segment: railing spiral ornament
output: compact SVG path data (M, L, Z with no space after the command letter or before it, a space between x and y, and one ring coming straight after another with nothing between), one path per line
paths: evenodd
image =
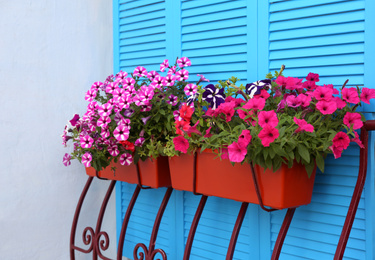
M133 253L134 260L145 260L145 257L149 256L148 255L148 250L145 244L141 243L138 243L135 247ZM143 251L138 252L138 251L140 248L144 251L142 252ZM138 259L138 255L139 253L139 257Z
M111 260L111 259L104 256L101 251L105 251L109 248L110 242L109 237L107 233L108 232L101 231L103 232L99 232L96 236L97 242L96 240L97 252L99 257L104 260Z
M167 256L165 252L161 249L155 249L151 254L151 260L154 260L155 257L158 252L162 257L162 259L159 258L155 260L167 260Z
M89 252L92 250L93 246L93 241L95 236L95 232L94 232L93 228L89 227L86 227L83 232L82 235L82 239L84 244L86 245L90 245Z

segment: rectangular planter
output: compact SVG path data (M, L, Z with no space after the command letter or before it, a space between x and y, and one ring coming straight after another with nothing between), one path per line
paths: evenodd
M167 187L171 186L170 174L169 172L168 157L160 157L155 160L148 159L144 161L139 160L139 164L141 185L149 186L153 188L163 187ZM131 164L130 166L124 166L117 162L118 163L113 163L108 167L101 171L99 171L99 177L108 179L121 181L134 184L138 184L137 170L135 164ZM86 173L90 176L96 177L96 173L95 168L91 167L86 169ZM116 167L115 171L112 170L112 167Z
M248 202L258 204L259 202L255 189L254 182L251 172L251 168L249 164L242 164L236 163L233 167L229 160L220 160L217 155L207 150L197 155L196 182L196 192L210 196L215 196L243 202ZM289 169L287 165L283 165L278 171L274 172L268 169L265 170L258 165L254 165L256 177L258 182L259 189L262 199L264 205L274 208L279 209L294 207L310 203L314 184L316 169L309 179L304 165L295 163L293 167ZM183 156L170 158L171 177L172 181L172 187L180 190L193 191L193 172L194 155L181 155Z

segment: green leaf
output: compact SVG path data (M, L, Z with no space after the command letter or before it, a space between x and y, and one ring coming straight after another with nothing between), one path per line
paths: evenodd
M306 165L305 166L309 179L310 178L315 167L315 164L316 163L312 162Z
M325 165L323 156L318 152L316 154L316 160L317 166L320 170L323 174L324 172L324 167Z
M298 147L297 145L299 155L308 163L310 163L310 155L306 147L302 144L298 144Z

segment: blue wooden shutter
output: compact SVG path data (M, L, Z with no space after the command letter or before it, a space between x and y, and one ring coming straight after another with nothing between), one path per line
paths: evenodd
M348 86L362 86L364 82L365 18L365 1L332 1L273 1L270 5L269 27L270 31L269 38L269 70L278 70L282 64L286 65L285 74L289 76L304 77L310 72L321 74L319 84L333 84L338 87L342 85L346 79L350 79ZM358 172L359 156L359 147L352 145L342 158L335 160L330 156L326 161L325 174L318 173L311 204L297 210L283 248L281 259L301 259L301 256L314 259L332 259L336 248L355 184ZM366 228L364 195L362 197L345 254L345 259L366 259ZM274 245L283 218L283 213L273 213L271 219L272 245Z

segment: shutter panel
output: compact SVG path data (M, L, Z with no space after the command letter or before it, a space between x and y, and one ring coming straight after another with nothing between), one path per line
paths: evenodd
M362 85L364 81L364 1L284 1L272 2L269 9L270 15L269 55L270 59L269 67L270 71L279 70L283 63L286 67L285 74L289 76L304 77L310 72L318 73L320 77L320 84L328 84L332 83L336 86L341 86L346 79L350 79L348 85ZM354 188L359 166L359 150L357 146L352 146L345 152L343 157L336 160L332 157L327 158L325 173L317 173L312 201L310 205L298 208L285 241L280 259L329 259L333 258ZM366 259L365 204L363 194L346 249L344 259ZM277 237L285 212L271 213L271 241L273 247Z

